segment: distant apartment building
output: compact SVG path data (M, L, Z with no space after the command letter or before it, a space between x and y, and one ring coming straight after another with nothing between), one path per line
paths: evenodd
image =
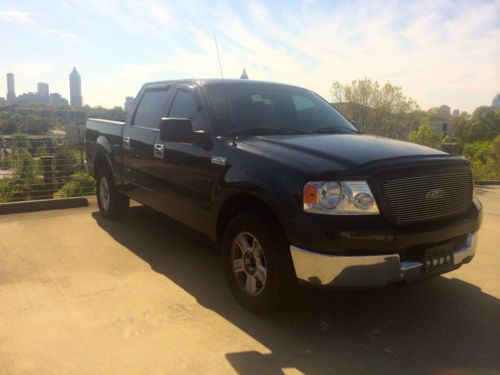
M435 128L436 132L439 136L447 136L450 138L453 136L454 132L454 125L450 120L450 118L435 115L437 116L431 116L430 125Z
M493 98L492 102L492 106L493 108L497 108L500 109L500 93L499 93Z
M21 105L30 104L36 104L43 105L47 104L46 102L38 93L28 92L29 93L24 93L16 97L16 103Z
M441 105L438 109L438 115L442 117L449 117L451 112L451 108L447 105Z
M16 99L15 90L14 78L14 74L12 73L7 73L7 100L8 104L11 104L15 103Z
M42 91L40 91L40 85L38 88L38 92L36 93L31 92L22 94L17 97L17 103L22 105L31 104L36 104L44 106L55 105L59 106L62 105L68 105L68 101L64 98L58 93L50 93L47 97L45 89L42 85ZM47 87L48 90L48 84Z
M124 108L125 112L129 112L131 110L134 103L134 97L128 96L125 99Z
M454 117L458 117L460 115L460 111L458 109L454 109L456 110L453 110L452 115Z
M39 97L44 103L45 104L50 104L50 97L49 90L49 86L47 83L39 82L37 85L37 93Z
M50 103L51 105L62 106L66 106L69 104L67 99L63 98L59 93L51 93L50 96Z
M71 106L82 106L83 104L81 85L81 78L75 66L69 76L70 86L70 102Z

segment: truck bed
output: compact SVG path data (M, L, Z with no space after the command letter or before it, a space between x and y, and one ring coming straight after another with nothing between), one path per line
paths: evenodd
M121 136L122 129L125 123L120 121L115 121L103 119L89 118L86 125L87 129L87 135L95 134L96 136L93 140L97 138L97 134L100 134L112 136Z

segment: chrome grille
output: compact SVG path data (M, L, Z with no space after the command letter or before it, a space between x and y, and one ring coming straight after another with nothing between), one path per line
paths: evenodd
M427 175L389 180L383 184L383 191L384 199L388 205L392 221L399 224L424 221L450 216L457 215L466 211L470 208L472 192L472 180L470 171L463 171L449 172L433 175Z

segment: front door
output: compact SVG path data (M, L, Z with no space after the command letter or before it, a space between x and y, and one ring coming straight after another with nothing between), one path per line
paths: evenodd
M163 158L156 163L156 172L161 185L158 189L160 201L157 205L164 212L177 220L206 233L209 232L211 201L212 191L217 180L224 170L224 166L211 164L212 150L193 144L160 141L158 133L156 143L164 148ZM184 85L177 85L168 116L169 118L190 118L195 131L209 131L208 126L207 114L203 112L200 96L195 88Z

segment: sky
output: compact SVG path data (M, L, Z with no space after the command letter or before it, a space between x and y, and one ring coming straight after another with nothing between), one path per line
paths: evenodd
M142 84L149 81L185 78L219 78L220 73L213 36L217 37L224 76L228 78L239 78L244 66L251 79L289 83L309 88L331 101L330 88L334 80L346 84L365 77L402 87L404 94L416 100L422 109L444 104L470 112L480 105L490 105L492 99L500 90L500 0L432 1L423 0L415 1L323 1L317 0L257 1L77 0L0 0L0 97L6 94L5 73L15 73L16 95L35 90L37 82L49 82L51 92L58 92L69 99L69 74L75 65L82 77L82 92L85 105L123 106L125 96L135 96Z

